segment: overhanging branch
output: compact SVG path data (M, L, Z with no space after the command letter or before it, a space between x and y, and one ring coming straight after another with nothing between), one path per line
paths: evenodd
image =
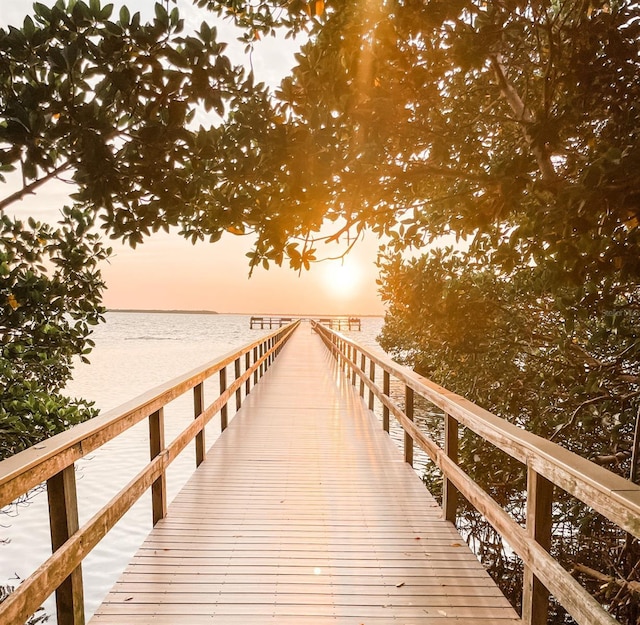
M31 183L24 185L21 189L1 200L0 201L0 211L2 211L12 203L22 199L27 195L34 194L36 190L45 183L54 178L67 169L71 167L71 161L66 161L43 177L36 180Z

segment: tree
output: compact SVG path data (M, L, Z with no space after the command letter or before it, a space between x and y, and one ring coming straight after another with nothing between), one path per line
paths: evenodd
M0 200L0 336L2 351L0 356L2 456L13 453L96 413L89 403L64 397L60 392L70 377L73 355L85 357L91 347L90 327L100 320L102 283L98 265L110 253L99 240L95 226L98 222L107 233L136 245L153 231L177 227L188 238L217 240L226 229L237 234L253 230L270 217L255 199L259 188L251 185L251 171L259 167L260 155L254 136L277 129L265 88L224 55L224 45L216 41L216 30L203 22L198 32L182 35L183 23L176 9L168 12L161 3L155 5L155 17L149 24L123 6L116 20L112 20L113 5L58 0L51 8L36 2L33 16L26 17L21 28L0 29L0 182L7 173L20 182ZM11 220L5 210L20 212L19 201L57 178L74 184L73 206L62 211L62 222L56 227L24 219ZM289 236L284 231L265 245L278 245ZM210 125L197 127L195 121L207 114Z
M67 398L61 392L71 375L73 356L80 355L84 360L93 343L89 338L90 328L102 319L101 294L104 286L97 266L109 254L92 231L93 219L85 210L65 208L63 220L59 228L29 220L27 224L0 216L0 295L2 302L0 313L0 379L2 383L2 399L0 403L0 459L9 456L96 414L90 402Z
M398 258L382 265L383 296L390 304L380 341L384 348L426 376L510 421L566 447L629 478L638 403L638 385L627 372L638 372L638 311L628 314L614 323L609 316L581 318L567 332L565 316L556 308L554 297L531 288L535 268L505 277L451 250L439 250L408 262ZM560 492L554 510L556 528L553 547L554 555L570 569L589 575L589 587L625 623L636 623L638 604L633 592L615 583L615 579L635 580L639 546L599 516ZM465 429L460 448L460 463L498 502L524 523L526 480L524 468ZM520 602L521 564L469 506L464 506L460 522L470 541L479 548L490 571L514 604ZM429 466L424 478L431 490L438 492L442 478ZM441 434L441 420L425 423L436 440ZM567 622L559 610L552 622ZM593 578L594 571L606 571L601 578Z

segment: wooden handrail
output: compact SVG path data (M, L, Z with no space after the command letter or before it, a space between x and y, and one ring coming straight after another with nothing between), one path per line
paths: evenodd
M551 537L551 506L554 487L558 487L577 498L632 535L640 538L640 487L558 445L514 425L396 363L383 352L366 348L351 339L313 321L312 325L355 385L360 379L360 396L365 385L383 406L383 427L388 431L388 418L391 413L405 431L405 458L409 462L412 456L408 446L415 443L425 452L442 472L444 484L444 515L447 520L455 521L456 497L460 492L505 539L522 560L525 566L522 621L529 625L543 625L547 621L548 601L547 596L549 591L578 623L585 625L611 625L618 622L547 552ZM457 465L458 424L468 428L527 467L527 528L523 528ZM445 422L445 444L443 448L422 432L412 419L413 393L423 397L443 411ZM391 376L405 386L405 411L392 401L389 390ZM368 359L370 372L378 368L384 373L382 389L366 372Z
M301 322L295 322L155 388L116 408L0 462L0 507L8 505L45 480L57 495L49 499L53 554L0 605L0 625L12 625L25 622L53 591L57 591L58 625L83 625L84 619L82 579L80 573L81 562L147 489L152 488L153 524L166 514L165 476L167 468L192 440L196 440L196 466L204 460L204 427L217 413L221 413L221 427L226 427L226 405L244 389L249 394L252 375L255 384ZM78 506L75 490L75 462L145 418L149 419L151 454L150 461L131 482L121 490L81 528L77 526ZM165 445L163 411L165 404L193 389L194 394L194 420L170 443ZM221 374L221 393L208 407L204 406L202 383L217 373ZM233 363L235 378L228 385L225 371ZM243 360L246 364L243 372L238 364Z

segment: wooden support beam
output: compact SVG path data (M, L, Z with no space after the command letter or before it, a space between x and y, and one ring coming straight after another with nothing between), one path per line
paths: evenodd
M410 421L413 421L414 415L414 391L409 386L405 386L405 414ZM405 460L409 465L413 466L413 439L409 433L405 430L404 435L404 456Z
M388 434L390 426L390 411L388 406L385 403L383 406L383 428ZM388 371L384 369L383 378L383 394L388 397L390 393L390 375Z
M360 364L360 369L363 373L364 374L366 362L366 357L364 353L365 352L361 353ZM364 387L365 389L364 377L360 377L360 387L359 392L361 397L364 398Z
M532 468L528 466L527 475L527 532L532 539L548 552L551 546L552 523L553 483L540 475ZM522 620L525 625L546 625L547 621L549 604L549 592L528 566L524 567Z
M444 418L444 447L445 453L456 465L458 461L458 421L450 415L445 413ZM453 483L445 476L443 476L443 500L442 505L444 513L444 518L455 525L457 514L458 492Z
M206 453L205 446L205 432L203 428L196 436L195 440L196 466L199 466L204 461ZM201 383L195 386L193 390L194 392L194 418L196 418L204 411L204 397L203 384Z
M357 351L355 347L356 346L352 346L351 351L352 371L352 378L351 383L355 388L357 376L356 374L357 356Z
M253 364L255 364L258 360L258 348L257 346L253 348ZM259 375L258 369L256 368L254 372L254 385L257 384Z
M226 402L221 408L220 412L221 430L222 432L227 428L228 422L228 408ZM219 383L220 394L221 396L227 387L227 376L226 367L223 367L219 373Z
M150 459L153 460L164 450L165 446L164 417L164 409L160 408L149 416L150 450ZM153 482L151 487L152 501L152 509L153 525L155 526L157 522L165 517L167 512L166 485L166 474L164 470L159 477Z
M78 512L78 506L75 476L75 465L70 465L47 481L47 490L52 551L56 551L79 529ZM57 621L59 625L84 625L85 621L82 572L81 565L78 565L56 590L56 599Z
M241 377L241 366L240 357L234 361L234 372L236 381ZM242 390L240 385L235 393L236 405L236 411L240 409L242 402Z
M262 361L262 358L264 354L264 343L260 343L259 348L259 357L261 361L260 365L259 366L259 375L260 379L263 375L264 373L264 361Z
M375 364L373 360L370 360L369 367L369 378L372 383L375 383ZM368 402L368 406L369 410L374 410L374 394L372 389L370 389L369 392Z

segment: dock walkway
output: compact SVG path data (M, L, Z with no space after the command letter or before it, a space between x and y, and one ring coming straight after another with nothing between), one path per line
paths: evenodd
M510 625L521 621L450 523L443 521L440 508L342 374L319 338L306 323L301 325L244 403L197 470L170 506L167 517L159 521L91 621L94 625L154 624L175 625L225 624L368 625L395 623L406 625L448 625L455 623Z

